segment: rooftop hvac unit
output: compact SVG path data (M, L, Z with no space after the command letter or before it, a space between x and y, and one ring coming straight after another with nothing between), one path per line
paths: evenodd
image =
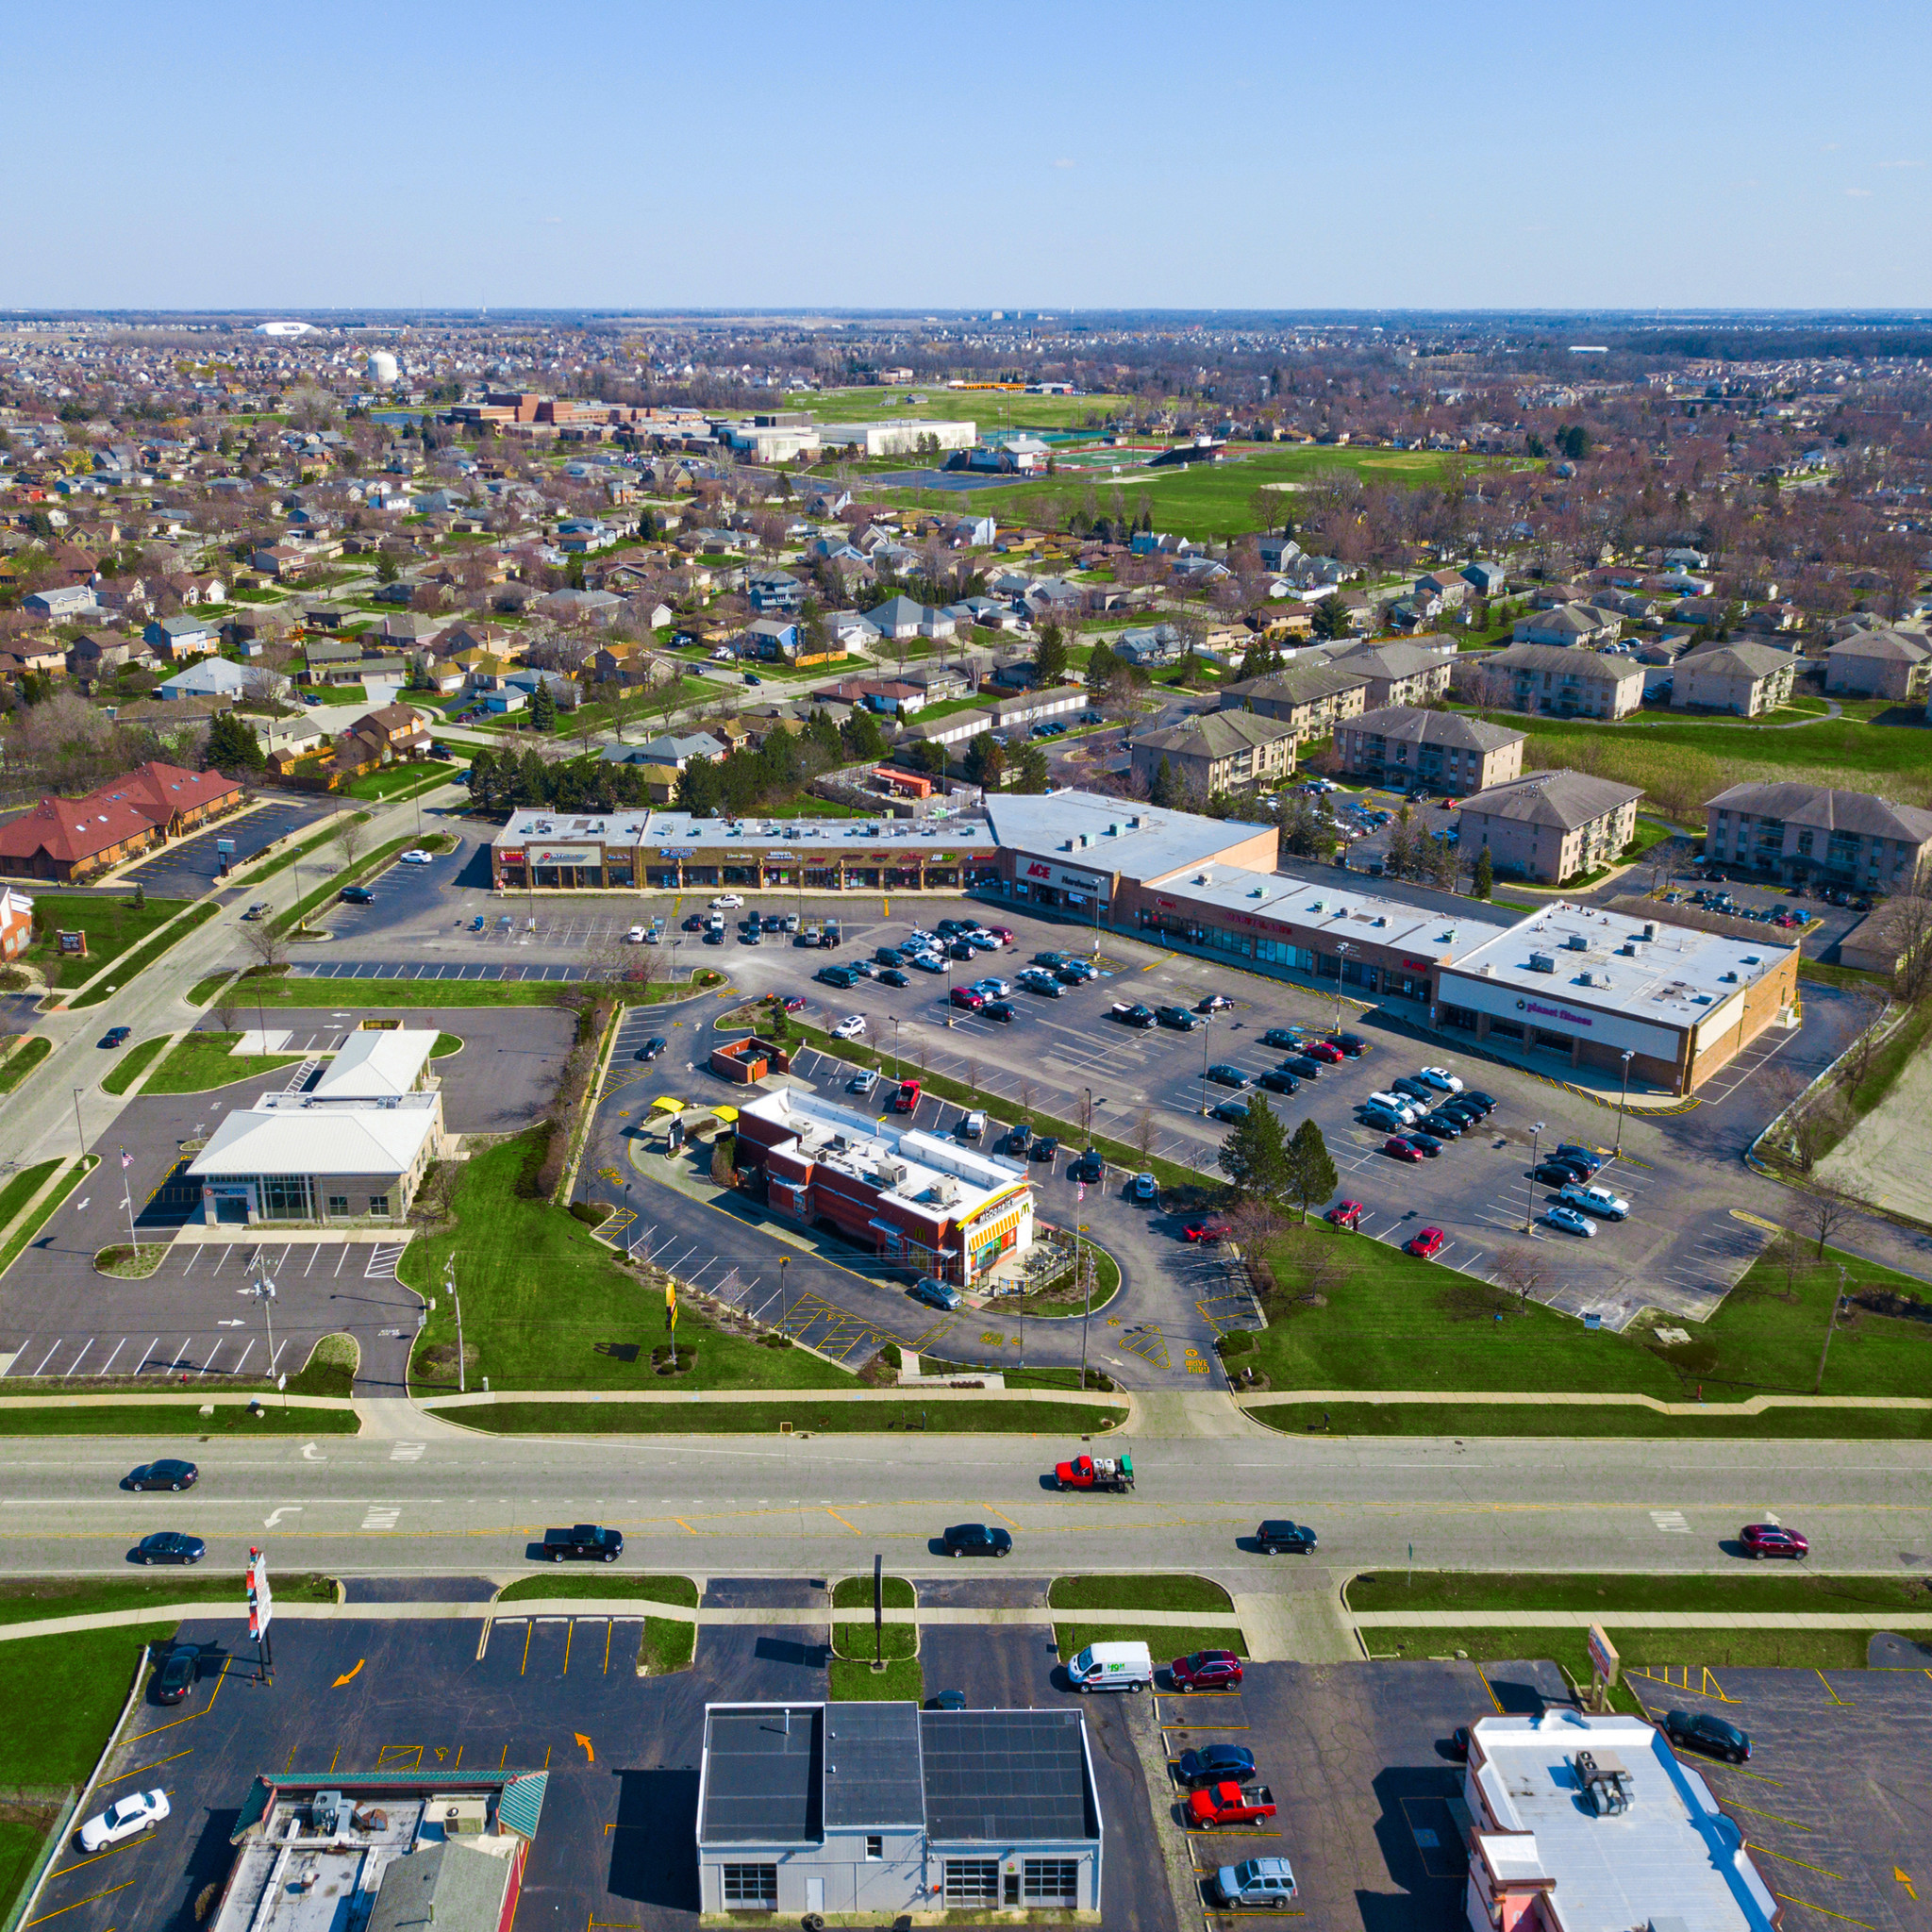
M1656 921L1644 922L1642 929L1642 939L1654 941L1657 937L1657 928Z
M331 1837L341 1828L344 1807L343 1793L339 1790L326 1790L316 1793L311 1801L311 1823L318 1833Z
M1495 968L1493 964L1489 962L1484 962L1480 968L1481 976L1492 979L1495 975Z
M1556 963L1552 956L1541 953L1534 953L1529 958L1528 966L1530 971L1545 974L1554 974Z
M1585 951L1588 946L1588 938L1579 932L1574 932L1568 936L1565 942L1568 950Z
M1376 916L1373 923L1377 927L1386 927L1388 924L1387 916Z

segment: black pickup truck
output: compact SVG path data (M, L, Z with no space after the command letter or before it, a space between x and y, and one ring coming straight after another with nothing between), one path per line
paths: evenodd
M570 1527L546 1529L542 1541L542 1553L547 1561L561 1562L567 1557L615 1561L624 1549L624 1538L621 1531L593 1524L577 1524Z

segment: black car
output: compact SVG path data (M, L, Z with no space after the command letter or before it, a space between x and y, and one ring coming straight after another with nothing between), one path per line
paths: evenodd
M1099 1184L1105 1169L1102 1158L1096 1150L1090 1148L1069 1167L1068 1174L1070 1179L1088 1185Z
M196 1681L201 1653L197 1644L179 1644L170 1651L154 1678L152 1692L156 1704L170 1705L183 1701Z
M109 1029L105 1035L100 1042L102 1047L108 1049L115 1049L122 1045L130 1037L131 1029L124 1024Z
M1227 1063L1218 1063L1208 1067L1207 1078L1214 1084L1237 1090L1246 1088L1249 1084L1247 1075L1239 1068Z
M150 1567L158 1563L196 1564L204 1558L206 1546L203 1539L183 1532L162 1531L144 1537L130 1555L130 1560Z
M704 917L698 913L688 917L682 924L682 929L687 932L702 932L705 928L706 923Z
M1189 1032L1201 1023L1196 1015L1184 1007L1173 1005L1166 1005L1156 1008L1156 1019L1160 1025Z
M1583 1169L1585 1178L1592 1176L1605 1163L1605 1157L1594 1149L1576 1143L1558 1143L1555 1158Z
M1327 1036L1329 1042L1338 1048L1349 1058L1359 1058L1367 1049L1369 1042L1362 1037L1348 1031L1338 1031Z
M1298 1079L1313 1081L1319 1078L1324 1069L1322 1062L1305 1054L1289 1054L1280 1063L1282 1070L1293 1074Z
M878 974L879 984L903 989L910 985L908 974L895 967L882 968Z
M761 944L761 930L756 926L747 926L740 931L739 941L741 945L755 946Z
M1439 1096L1439 1091L1431 1088L1422 1081L1405 1075L1390 1082L1390 1090L1430 1107L1435 1105Z
M964 1692L956 1690L949 1690L938 1693L926 1700L925 1708L934 1710L950 1711L965 1710L967 1706Z
M541 1546L543 1557L553 1563L564 1561L566 1557L614 1562L623 1552L625 1540L621 1531L593 1524L575 1524L569 1528L546 1528Z
M897 967L905 963L903 955L898 949L883 945L875 950L874 960L881 966Z
M950 938L956 935L967 932L973 929L973 923L956 918L948 918L938 922L935 929L941 936Z
M1296 1091L1299 1084L1294 1075L1285 1070L1274 1069L1263 1072L1257 1076L1255 1084L1269 1091L1291 1094Z
M140 1491L156 1490L180 1491L193 1486L198 1479L198 1468L192 1462L170 1458L138 1466L123 1481L122 1488Z
M1499 1104L1494 1097L1479 1090L1467 1089L1456 1097L1456 1105L1475 1108L1483 1118L1494 1111Z
M1247 1783L1255 1778L1256 1761L1252 1751L1246 1747L1225 1744L1213 1744L1183 1752L1176 1767L1179 1781L1186 1788L1191 1790L1223 1782Z
M339 896L342 902L358 905L366 905L374 903L374 894L365 887L354 885L342 888Z
M1457 1117L1442 1110L1424 1116L1420 1125L1426 1133L1440 1140L1446 1141L1459 1138L1470 1124L1466 1116Z
M636 1058L642 1061L652 1061L666 1050L668 1042L663 1036L652 1036L637 1050Z
M1673 1745L1686 1746L1724 1757L1734 1763L1747 1762L1752 1753L1749 1735L1727 1721L1709 1714L1671 1710L1666 1716L1663 1727Z
M980 1017L1001 1023L1010 1023L1016 1016L1016 1009L1010 1001L996 999L986 1002L979 1010Z
M1241 1099L1230 1099L1213 1108L1210 1111L1213 1118L1233 1124L1239 1124L1250 1119L1251 1108L1248 1101Z
M1033 1141L1027 1150L1030 1160L1051 1160L1057 1157L1058 1143L1056 1136L1044 1136Z
M1533 1170L1533 1178L1544 1185L1560 1189L1586 1178L1567 1163L1545 1159Z
M1443 1117L1457 1120L1464 1124L1466 1130L1480 1124L1484 1116L1482 1109L1473 1105L1464 1105L1459 1100L1445 1103L1434 1110Z
M1318 1541L1316 1532L1311 1528L1285 1519L1272 1519L1261 1522L1256 1533L1256 1542L1261 1554L1272 1555L1283 1552L1307 1554L1316 1548Z
M1004 1527L980 1524L964 1524L947 1527L942 1533L943 1551L950 1558L967 1556L1008 1557L1012 1547L1012 1535Z
M1299 1035L1292 1028L1272 1027L1265 1031L1262 1037L1262 1043L1268 1047L1292 1050L1298 1048L1301 1042Z
M1407 1143L1430 1158L1436 1158L1441 1151L1443 1143L1426 1131L1413 1128L1403 1137Z
M946 951L949 957L956 960L972 960L977 958L976 949L965 941L956 940L947 946Z

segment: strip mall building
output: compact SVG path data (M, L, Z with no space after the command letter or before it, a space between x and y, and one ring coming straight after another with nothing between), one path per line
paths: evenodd
M1445 912L1356 889L1358 877L1341 871L1318 882L1276 872L1276 830L1070 791L1047 796L995 796L974 812L952 817L723 821L642 810L580 817L520 810L494 841L491 870L499 891L730 888L741 891L973 892L1241 964L1251 971L1384 1004L1410 1024L1621 1076L1664 1091L1690 1093L1770 1025L1791 1024L1797 1002L1796 950L1555 902L1509 924L1475 901Z

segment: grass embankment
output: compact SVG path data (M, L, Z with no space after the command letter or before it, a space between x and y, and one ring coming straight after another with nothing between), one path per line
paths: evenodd
M240 1434L288 1435L356 1434L359 1425L353 1410L281 1407L275 1392L263 1387L258 1397L264 1407L258 1415L250 1415L246 1400L225 1391L209 1417L199 1414L199 1404L107 1404L77 1406L51 1394L32 1407L0 1407L0 1436L117 1436L175 1442ZM92 1392L87 1384L75 1383L71 1389ZM19 1392L31 1392L35 1385L26 1382Z
M494 1600L499 1604L530 1600L607 1599L632 1599L692 1607L700 1602L697 1585L691 1577L674 1574L577 1574L569 1566L558 1566L557 1574L541 1574L521 1578L502 1590Z
M0 1275L4 1274L72 1192L99 1165L99 1157L90 1154L73 1167L25 1218L0 1250Z
M712 1328L689 1306L680 1311L677 1342L696 1349L695 1365L676 1378L656 1375L651 1351L664 1340L661 1298L654 1293L575 1218L532 1194L546 1149L542 1132L532 1129L462 1164L452 1195L453 1230L411 1241L399 1269L408 1284L433 1295L451 1258L462 1288L464 1338L472 1352L470 1378L489 1374L497 1389L854 1389L855 1378L800 1349L772 1347ZM582 1408L591 1429L672 1427L710 1408L672 1405L679 1422L631 1421L632 1407L518 1404L457 1412L468 1425L498 1430L558 1425L516 1418L515 1410ZM411 1360L411 1387L419 1394L456 1392L455 1320L446 1296L440 1295Z
M136 1664L149 1645L170 1639L177 1626L170 1621L147 1624L25 1639L0 1644L0 1707L8 1713L4 1744L0 1744L0 1785L82 1785L92 1771L129 1691Z
M140 947L117 960L113 983L102 982L78 995L68 1004L75 1010L92 1007L106 1000L162 957L180 941L212 918L222 909L213 900L198 903L183 917L159 931Z
M1673 1402L1695 1400L1699 1387L1711 1403L1764 1393L1810 1395L1841 1263L1849 1295L1925 1307L1927 1284L1832 1248L1790 1270L1768 1256L1759 1257L1707 1324L1672 1317L1692 1339L1673 1348L1654 1341L1650 1328L1598 1332L1498 1288L1313 1222L1269 1247L1265 1258L1280 1287L1270 1302L1270 1325L1239 1360L1261 1368L1274 1389L1639 1392ZM1838 1325L1824 1379L1824 1394L1924 1396L1932 1324L1857 1307ZM1570 1433L1568 1408L1554 1406L1539 1412L1543 1433ZM1319 1417L1292 1404L1294 1429ZM1296 1299L1319 1294L1320 1307Z
M4 1058L0 1058L0 1096L11 1093L33 1069L45 1059L52 1049L52 1041L44 1036L13 1037L17 1043L9 1042Z
M585 1403L506 1402L443 1411L443 1418L487 1433L604 1434L701 1434L777 1433L785 1423L797 1434L910 1431L945 1434L1016 1433L1058 1436L1115 1426L1125 1418L1126 1410L1042 1402L960 1401L921 1405L916 1400L814 1401L808 1395L747 1403ZM700 1362L713 1341L736 1338L711 1337L700 1345ZM680 1319L680 1343L691 1325L689 1316ZM807 1356L820 1369L828 1366Z
M159 1035L142 1041L126 1050L99 1084L105 1091L118 1095L126 1093L152 1061L168 1044L169 1035Z
M452 781L460 767L458 763L433 760L392 765L357 777L341 790L349 797L373 802L402 799Z
M50 988L77 988L158 931L189 908L190 900L156 897L137 906L133 897L116 898L102 894L34 893L34 923L39 938L23 952L23 960L42 968ZM56 936L58 931L84 931L88 949L85 956L60 954Z
M1225 1613L1232 1609L1232 1600L1224 1589L1204 1577L1184 1574L1123 1575L1113 1574L1068 1575L1055 1578L1049 1588L1048 1604L1051 1608L1069 1610L1154 1610L1167 1612Z
M196 1093L227 1086L299 1063L305 1056L289 1053L236 1056L232 1050L242 1038L240 1032L196 1031L181 1039L148 1081L143 1092L150 1095Z
M346 1332L320 1337L300 1371L291 1375L288 1391L298 1395L345 1397L352 1395L355 1377L359 1364L359 1344Z
M1698 1629L1681 1630L1619 1626L1611 1620L1604 1625L1621 1658L1624 1680L1620 1690L1657 1712L1675 1706L1684 1688L1681 1672L1691 1672L1690 1690L1700 1690L1699 1670L1761 1666L1823 1670L1863 1669L1869 1638L1859 1630ZM1362 1633L1376 1657L1440 1657L1464 1655L1477 1662L1547 1659L1560 1664L1575 1681L1587 1687L1591 1674L1585 1628L1474 1626L1407 1630L1380 1626ZM1664 1673L1679 1673L1675 1686L1664 1681Z
M1611 1615L1635 1612L1874 1615L1874 1627L1894 1612L1932 1612L1932 1585L1918 1577L1835 1575L1805 1572L1787 1562L1738 1573L1671 1575L1622 1573L1416 1572L1390 1570L1359 1574L1344 1587L1344 1603L1352 1612L1560 1610Z
M1724 1405L1707 1405L1707 1414L1669 1416L1637 1406L1617 1404L1563 1406L1440 1403L1370 1404L1263 1403L1251 1404L1247 1412L1257 1421L1289 1433L1377 1436L1569 1438L1686 1441L1777 1440L1932 1441L1932 1410L1872 1410L1847 1407L1780 1408L1757 1415L1726 1413Z
M338 1008L350 1002L358 1009L436 1008L458 1008L552 1006L568 996L585 996L594 990L583 983L541 980L466 980L440 979L386 980L288 976L244 980L243 1009L259 1005L266 1010ZM593 991L629 1005L665 1004L694 996L722 981L707 968L704 975L683 985L659 980L648 986L615 981Z
M213 1574L205 1563L191 1569L175 1568L153 1576L144 1571L139 1579L15 1577L0 1580L0 1624L139 1610L182 1603L229 1603L239 1617L246 1613L247 1587L243 1569ZM336 1603L336 1579L321 1573L278 1573L274 1580L275 1596L281 1602Z
M26 1202L60 1165L59 1158L39 1163L13 1175L0 1191L0 1228L4 1228L20 1211Z
M1200 1649L1225 1649L1243 1657L1247 1654L1244 1635L1237 1625L1158 1626L1131 1624L1056 1624L1054 1627L1059 1658L1064 1662L1093 1642L1145 1641L1158 1666Z
M873 1601L873 1580L870 1574L842 1577L834 1588L832 1601L833 1609L871 1609ZM916 1602L914 1587L907 1578L888 1575L881 1578L884 1607L912 1609Z

